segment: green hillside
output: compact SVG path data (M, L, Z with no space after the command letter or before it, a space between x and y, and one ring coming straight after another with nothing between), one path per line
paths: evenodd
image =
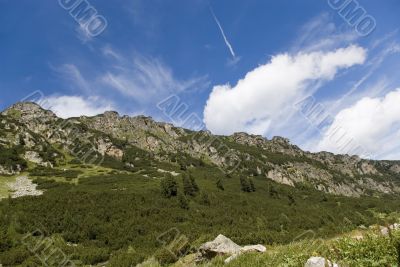
M0 263L4 266L133 266L144 261L153 264L187 266L201 245L221 234L231 239L239 245L260 244L267 246L267 253L243 255L231 262L231 266L302 266L307 259L315 253L339 262L349 259L348 253L356 255L354 260L374 259L362 266L392 266L398 255L396 238L376 236L366 243L344 243L332 254L332 239L362 226L385 225L397 222L399 218L400 164L395 161L375 161L361 159L355 156L305 152L280 136L269 140L262 137L239 133L229 136L214 136L207 132L195 132L154 121L146 117L120 117L116 112L107 112L101 115L64 120L32 103L19 103L0 114L0 242ZM302 244L312 243L320 238L327 240L322 247L309 251L302 248ZM219 267L224 258L217 258L207 262ZM381 249L365 256L371 245Z
M28 233L39 231L46 237L56 237L61 248L77 266L107 262L120 262L122 267L127 260L138 263L155 255L162 263L172 263L179 259L165 254L163 234L172 230L187 237L187 242L181 251L176 251L177 255L194 252L199 245L222 233L239 244L259 244L272 245L289 243L308 231L313 230L313 238L328 238L353 229L360 225L382 224L390 222L375 215L379 213L388 214L399 210L398 196L352 198L329 195L304 186L295 188L279 184L258 176L250 178L254 184L255 192L247 192L238 176L227 176L218 169L210 165L189 168L185 171L180 170L179 166L149 161L146 167L130 172L123 170L103 168L97 169L93 166L77 165L69 165L69 170L63 178L62 171L43 172L34 171L34 181L45 194L39 197L27 197L15 199L6 199L0 202L1 226L0 262L5 266L30 266L39 259L25 245L20 243L21 238ZM161 184L167 179L175 180L177 187L177 196L166 197L162 192ZM200 190L191 194L185 186L183 177L191 177ZM181 173L175 177L169 174L162 173L160 169Z

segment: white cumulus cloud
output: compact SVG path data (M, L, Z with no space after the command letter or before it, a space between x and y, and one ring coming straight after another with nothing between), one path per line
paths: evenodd
M321 82L333 79L339 69L347 68L357 64L361 64L365 62L367 52L364 48L354 45L328 52L319 52L299 53L295 55L281 54L272 57L271 61L251 71L233 87L229 85L219 85L214 87L210 95L204 110L204 121L208 129L217 134L230 134L234 132L243 131L258 134L265 134L278 123L285 119L291 111L294 104L313 88L317 87Z
M85 98L78 96L53 96L46 98L43 102L44 108L52 110L57 116L63 118L78 117L82 115L90 116L94 116L102 113L108 110L113 110L112 104L106 102L96 97Z
M373 158L390 159L399 158L400 154L400 146L398 142L400 135L400 88L389 93L382 97L371 98L369 97L364 97L351 106L342 110L336 115L332 124L326 132L318 145L318 150L325 150L338 153L359 154L362 156L369 156Z

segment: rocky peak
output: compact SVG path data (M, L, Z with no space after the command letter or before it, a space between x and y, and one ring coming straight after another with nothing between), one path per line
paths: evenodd
M33 102L19 102L6 109L6 110L1 113L6 114L7 114L12 111L16 111L15 110L23 112L30 111L39 111L44 110L39 105Z
M248 134L244 132L237 132L239 133L234 133L231 137L237 142L241 143L242 144L254 145L261 144L267 141L266 140L266 139L260 135L254 135Z
M145 116L141 115L139 116L133 117L134 120L139 121L147 125L154 124L155 122L152 117L148 116Z
M115 118L119 118L120 116L118 112L114 111L108 111L104 112L103 116L106 118L115 119Z
M6 109L6 110L2 112L2 115L10 116L19 119L25 120L29 120L41 118L41 119L45 118L52 119L57 118L55 114L52 111L43 109L41 106L33 102L19 102Z
M291 145L290 144L290 140L289 139L278 136L276 136L272 138L272 142L287 146Z

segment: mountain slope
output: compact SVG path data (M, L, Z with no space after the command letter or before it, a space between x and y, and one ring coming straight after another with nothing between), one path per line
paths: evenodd
M150 153L157 160L168 162L175 162L186 168L190 161L199 161L216 165L225 172L253 176L259 176L292 186L299 184L310 186L321 191L338 195L352 196L369 195L376 193L400 193L400 162L362 160L356 156L336 155L327 152L311 153L300 150L297 146L291 145L287 139L279 137L268 140L260 136L249 135L245 133L237 133L231 136L214 136L207 132L196 132L176 127L170 124L154 122L151 118L142 116L136 117L120 116L115 112L109 112L93 117L83 117L64 120L56 117L54 113L44 110L34 103L19 103L2 112L0 128L5 129L15 129L6 131L1 134L11 133L0 138L0 142L11 150L23 141L25 154L15 153L26 160L50 166L67 154L91 163L102 163L104 155L134 166L125 156L127 147L134 147ZM20 170L21 166L10 166L0 162L0 172L9 173Z
M362 225L394 223L399 211L397 190L399 163L362 160L355 157L322 153L313 154L301 150L280 136L268 141L262 137L239 133L229 136L214 136L207 132L196 132L153 121L146 117L122 117L112 111L93 117L62 119L32 103L18 103L0 114L0 183L10 183L18 177L28 177L39 194L11 194L23 197L0 200L0 263L4 266L43 266L43 260L37 257L46 253L44 241L52 248L60 252L76 266L94 265L109 266L131 266L153 257L164 266L176 262L181 256L193 253L203 243L223 234L240 245L255 244L285 244L306 238L331 237ZM45 262L49 266L55 266L54 262ZM49 256L48 260L57 260Z

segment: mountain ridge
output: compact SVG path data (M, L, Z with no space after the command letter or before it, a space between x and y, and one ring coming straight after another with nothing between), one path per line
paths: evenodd
M397 258L393 252L397 243L389 244L381 232L386 229L391 239L390 224L398 222L399 182L400 164L395 161L371 161L352 156L327 153L309 153L290 143L288 139L276 137L269 140L260 136L237 133L230 136L216 136L206 131L197 132L160 122L144 116L135 117L121 116L115 112L106 112L97 116L63 119L33 103L19 103L0 113L0 261L3 266L39 266L43 264L35 256L43 250L29 250L44 240L55 241L54 245L62 250L72 266L133 266L141 263L145 266L223 266L226 257L199 257L204 244L222 234L241 247L256 243L266 253L235 255L227 266L279 266L291 262L290 266L302 266L316 254L339 263L346 262L346 257L333 253L338 235L357 229L365 229L365 237L357 232L357 243L342 238L344 256L358 252L357 259L364 260L358 249L367 246L363 251L375 251L367 259L384 256L392 263ZM326 246L316 252L315 248L308 250L306 246L318 242L325 237ZM376 242L369 239L369 233L378 235Z
M169 123L154 121L151 117L141 116L130 117L126 115L121 116L117 111L107 111L92 117L84 116L66 119L58 118L54 112L43 109L40 105L30 102L19 102L1 112L2 129L15 128L14 135L10 134L6 137L0 137L2 143L8 143L9 148L23 143L23 154L17 153L26 161L45 166L53 167L66 151L75 158L86 157L99 164L106 157L110 157L131 166L135 162L128 162L125 156L127 147L135 147L152 155L156 160L170 162L176 161L184 169L188 167L182 161L188 162L192 160L215 165L222 169L228 176L230 172L248 176L261 176L279 183L295 187L299 184L310 186L327 193L350 196L372 195L376 193L392 194L400 192L400 163L396 161L378 161L363 159L357 156L338 155L328 152L313 153L302 150L284 137L274 137L270 140L259 135L253 135L241 132L229 136L213 135L207 131L197 132L175 126ZM21 167L8 169L0 164L0 173L10 174L20 171ZM48 146L49 153L42 151ZM39 143L47 144L40 148ZM87 155L90 151L94 155Z

